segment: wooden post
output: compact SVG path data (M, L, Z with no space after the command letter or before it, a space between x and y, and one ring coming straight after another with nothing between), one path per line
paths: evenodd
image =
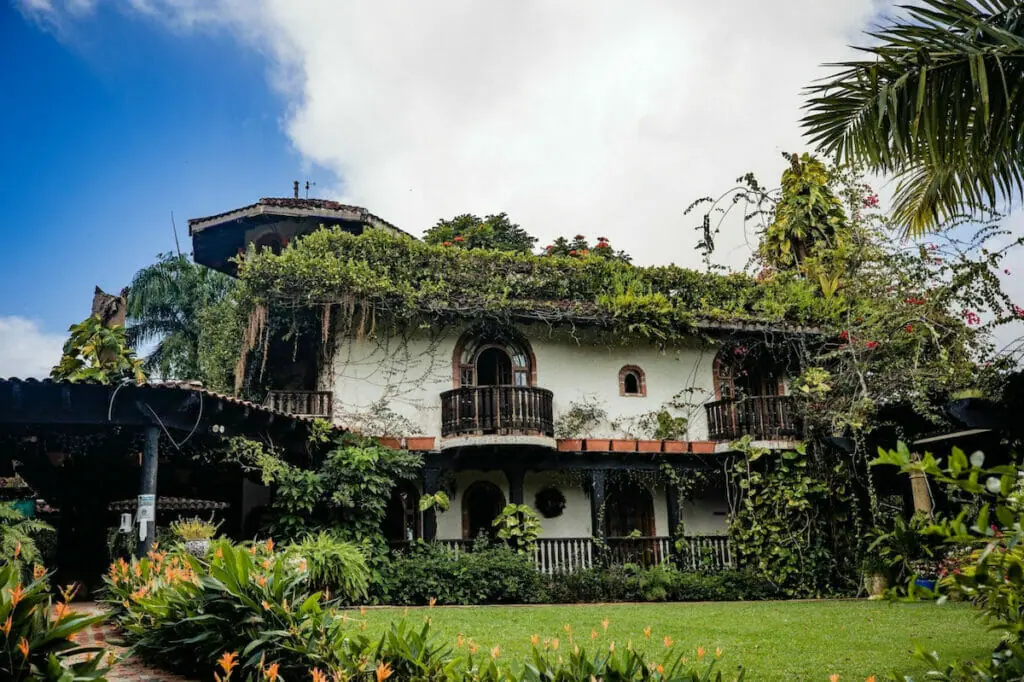
M524 471L519 468L511 468L505 471L509 486L509 500L511 504L520 505L524 503Z
M424 541L432 541L436 539L437 530L436 509L432 507L423 512L422 518L423 534ZM424 495L432 495L438 493L440 478L440 469L431 467L423 469L424 491Z
M156 528L156 502L159 430L157 426L146 426L145 431L145 436L140 481L140 489L137 508L137 522L139 526L139 541L137 545L136 554L137 558L143 558L149 553L155 540Z
M604 515L606 471L602 469L595 469L590 472L590 495L592 534L594 538L604 538Z
M924 472L918 471L914 471L909 474L913 499L914 509L915 513L923 512L931 518L933 509L931 496L927 476ZM911 461L916 462L920 462L920 455L914 452L911 456Z

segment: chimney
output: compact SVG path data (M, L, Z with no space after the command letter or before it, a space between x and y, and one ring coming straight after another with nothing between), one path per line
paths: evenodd
M294 198L297 199L299 198L299 188L300 184L298 180L294 180L296 181L293 181L293 188Z

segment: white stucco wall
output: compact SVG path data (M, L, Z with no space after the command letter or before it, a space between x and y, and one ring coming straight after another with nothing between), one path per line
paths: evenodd
M519 329L530 342L536 361L536 385L552 391L555 417L569 409L574 400L595 400L607 413L609 418L586 435L593 437L629 436L629 420L659 409L681 390L692 386L695 390L684 399L697 404L682 415L690 419L689 440L704 440L707 434L706 417L702 404L713 399L713 362L715 350L696 340L679 349L662 351L644 342L622 347L577 340L544 327L530 326ZM320 388L335 392L335 421L377 435L385 434L440 436L440 393L453 388L452 356L461 331L452 330L432 338L427 331L407 339L379 336L357 339L346 336L338 337L333 364L321 374ZM619 396L619 370L626 365L637 365L645 372L646 397ZM371 415L374 404L386 404L400 419L383 419L379 413ZM613 421L623 422L618 431L611 426ZM634 431L633 437L644 436Z

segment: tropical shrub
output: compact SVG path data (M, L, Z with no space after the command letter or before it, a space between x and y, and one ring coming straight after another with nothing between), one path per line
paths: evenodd
M529 505L521 504L507 504L494 520L493 525L497 530L496 534L498 538L507 542L509 546L518 552L525 553L533 550L542 530L538 515Z
M584 570L547 577L545 583L545 600L555 603L575 603L629 601L731 601L772 599L781 596L779 591L763 577L751 571L730 569L713 573L680 571L666 566L644 568L634 565L626 565Z
M48 576L43 568L37 567L30 582L23 584L19 568L14 561L0 560L0 679L16 682L71 682L81 680L103 681L107 672L105 650L101 647L82 647L75 643L76 636L85 629L104 620L104 615L88 616L71 610L69 604L74 592L72 587L62 592L62 601L54 605L49 591Z
M443 545L420 543L406 553L398 553L382 567L377 583L373 587L373 596L381 603L404 605L420 605L430 603L432 599L441 604L527 603L542 601L543 594L541 577L531 556L519 553L503 545L489 547L481 540L472 552L462 552L457 555Z
M39 542L43 536L53 534L55 529L44 522L24 516L15 506L13 502L0 502L0 556L13 557L22 567L43 561L43 554L39 546Z
M369 585L370 573L366 558L358 546L350 542L344 541L325 531L303 537L300 542L287 546L284 551L297 560L306 562L307 579L311 588L323 591L327 594L348 601L352 601L366 597Z
M216 535L219 524L215 524L210 521L206 521L197 517L174 520L170 525L170 532L180 541L185 542L207 540L211 539Z
M146 375L143 369L143 361L137 358L128 344L124 326L106 327L98 316L94 315L69 328L70 336L63 348L63 355L58 365L52 368L51 377L58 380L73 382L88 381L109 384L128 380L140 384L145 383Z

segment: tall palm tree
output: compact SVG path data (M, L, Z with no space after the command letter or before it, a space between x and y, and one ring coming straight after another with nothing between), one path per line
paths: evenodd
M234 280L223 274L193 262L183 255L161 254L157 262L138 271L130 286L127 305L127 339L132 346L156 341L156 346L145 359L145 369L165 378L201 379L198 352L200 334L199 315L204 308L222 299L234 285Z
M1024 196L1024 0L921 0L920 4L905 7L908 16L870 34L878 43L861 49L869 58L828 65L838 70L810 87L803 125L811 140L826 152L842 160L863 163L872 171L896 175L898 181L893 216L912 234L921 234L954 216L996 208Z

